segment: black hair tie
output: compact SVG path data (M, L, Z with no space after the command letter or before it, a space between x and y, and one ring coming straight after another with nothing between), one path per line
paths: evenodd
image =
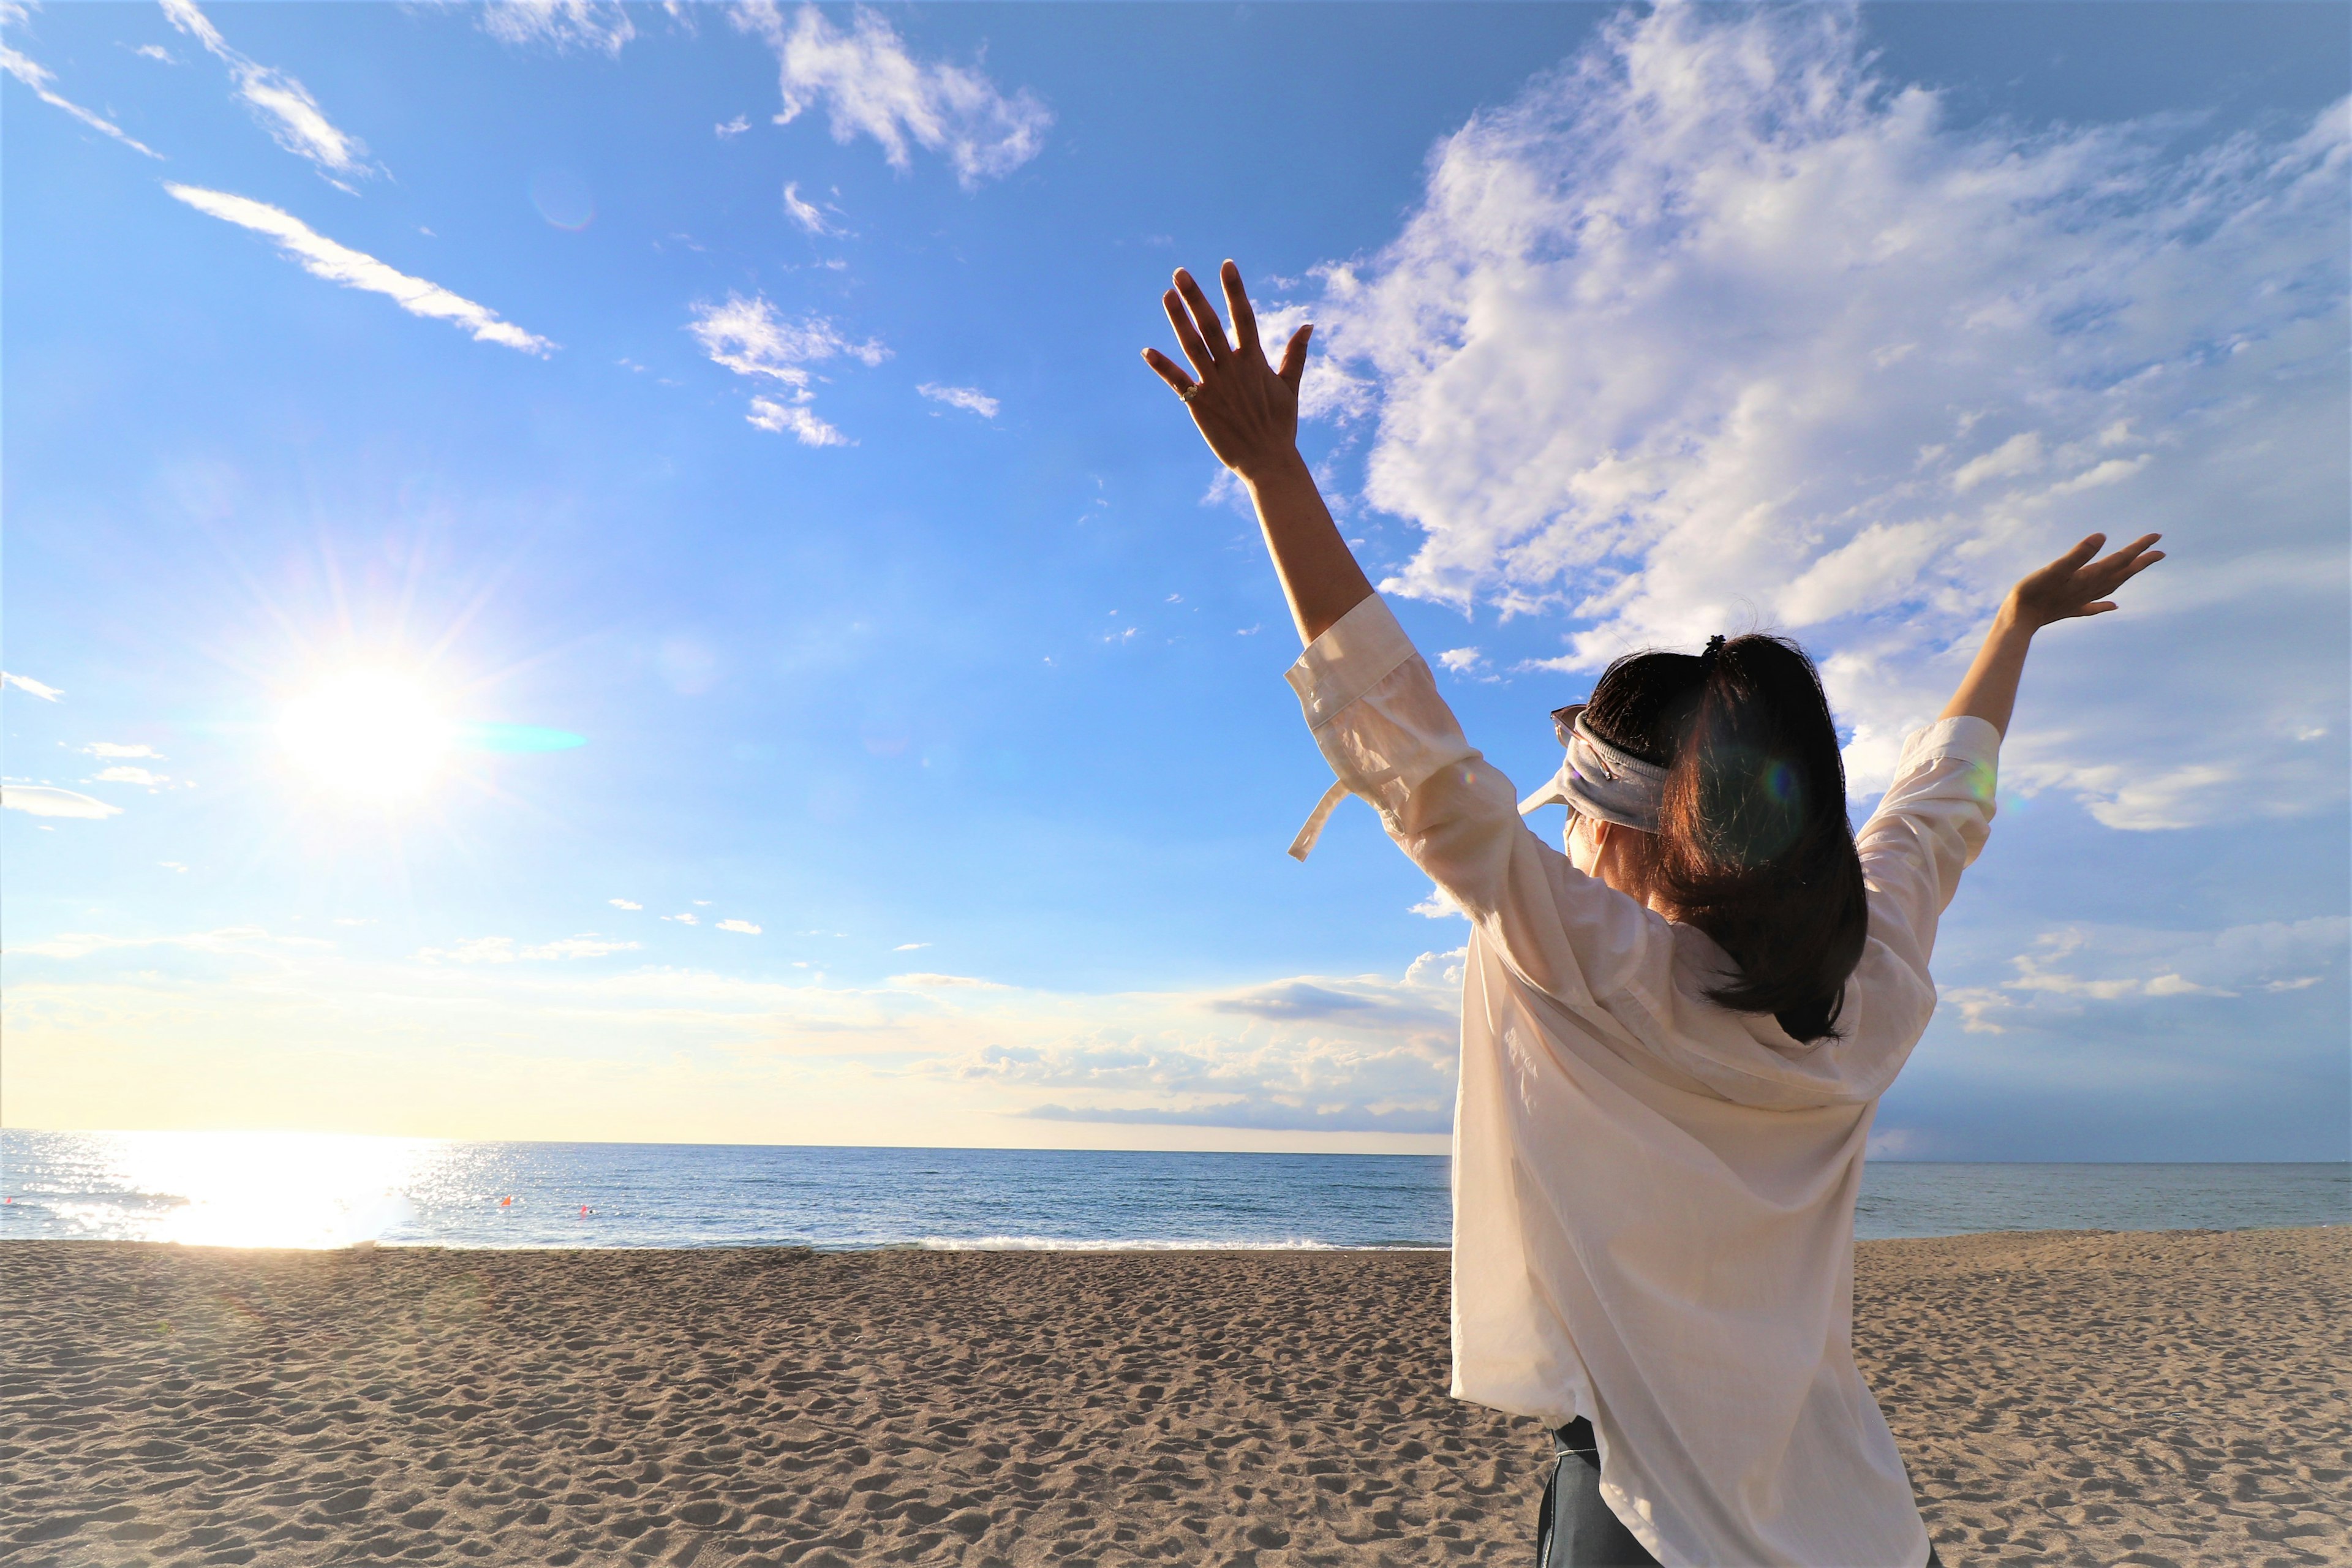
M1710 637L1701 656L1703 671L1711 671L1717 655L1727 640L1724 636L1717 634Z

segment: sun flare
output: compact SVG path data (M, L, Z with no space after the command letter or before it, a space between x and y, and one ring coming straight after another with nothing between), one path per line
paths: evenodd
M318 682L285 708L278 723L278 741L289 758L304 775L338 795L389 805L419 795L441 774L452 747L454 728L415 679L383 669L362 668L341 671Z

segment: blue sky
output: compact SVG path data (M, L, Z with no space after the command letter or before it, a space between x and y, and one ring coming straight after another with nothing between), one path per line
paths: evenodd
M1156 300L1170 267L1239 259L1276 318L1319 324L1305 440L1347 525L1491 757L1528 781L1557 765L1546 717L1622 649L1773 625L1823 660L1865 809L1906 728L1934 712L2007 581L2088 530L2164 529L2173 556L2117 616L2044 639L2005 760L2003 814L1938 948L1944 1008L1879 1120L1881 1154L1950 1158L2343 1158L2352 1133L2347 981L2347 13L2315 5L1922 5L1755 13L1507 5L733 7L174 4L5 8L5 359L6 1031L0 1110L12 1127L285 1127L483 1137L1438 1150L1449 1118L1456 920L1353 806L1303 869L1280 852L1327 780L1279 675L1296 646L1247 516L1136 350L1168 336Z

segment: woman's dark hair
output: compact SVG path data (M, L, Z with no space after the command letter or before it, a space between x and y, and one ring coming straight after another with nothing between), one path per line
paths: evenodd
M1842 758L1828 703L1812 663L1795 644L1774 637L1751 634L1722 642L1704 656L1644 651L1612 663L1585 707L1584 721L1601 739L1669 771L1657 835L1628 835L1625 868L1640 893L1656 897L1682 921L1707 932L1739 966L1739 977L1708 992L1709 1000L1739 1012L1769 1013L1792 1037L1809 1042L1833 1037L1845 982L1860 961L1867 936L1867 895L1847 810Z

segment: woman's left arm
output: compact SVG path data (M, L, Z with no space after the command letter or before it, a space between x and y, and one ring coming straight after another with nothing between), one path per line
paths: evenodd
M1237 342L1229 342L1218 313L1196 280L1181 268L1162 302L1193 374L1189 374L1154 348L1144 349L1143 357L1184 402L1211 451L1247 486L1303 644L1311 644L1374 591L1333 521L1297 444L1298 395L1313 326L1300 326L1284 350L1279 369L1267 362L1238 268L1229 258L1220 271Z

